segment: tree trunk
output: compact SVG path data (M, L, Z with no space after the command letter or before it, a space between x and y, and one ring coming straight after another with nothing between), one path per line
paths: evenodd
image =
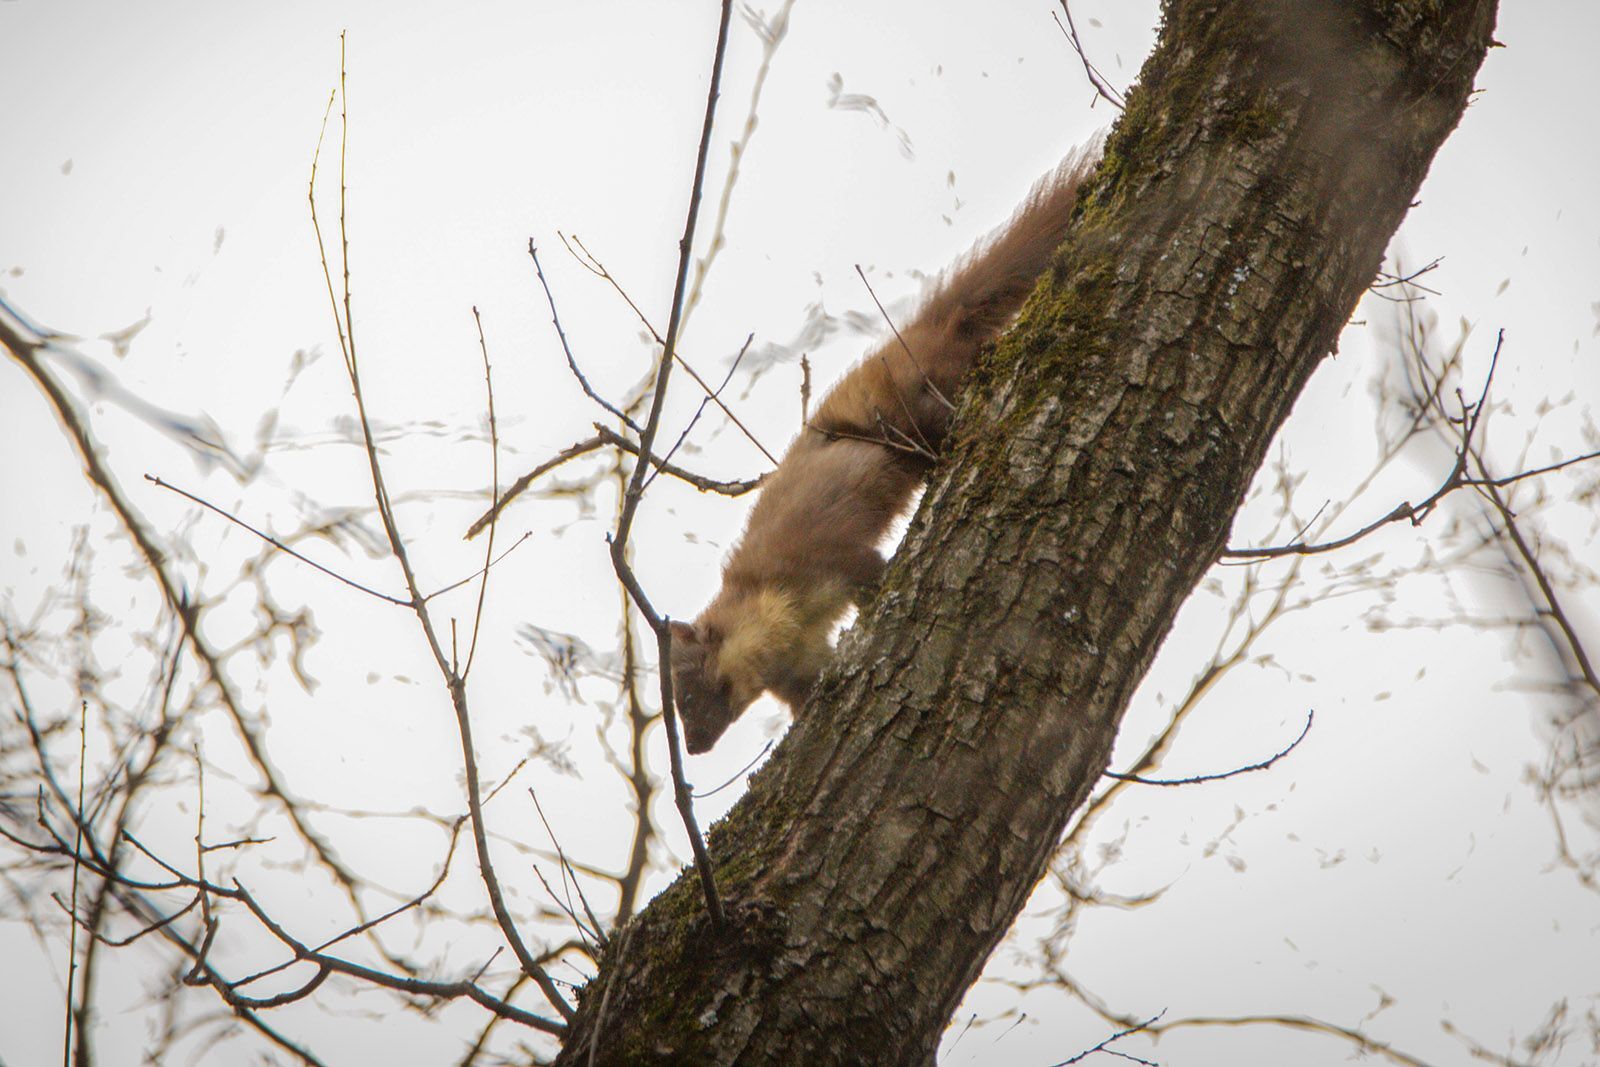
M731 926L712 930L695 879L683 876L617 937L589 988L559 1063L606 1063L930 1063L949 1017L1041 877L1066 823L1103 771L1124 709L1184 600L1223 547L1234 515L1269 443L1371 280L1437 149L1461 116L1493 31L1494 1L1168 0L1159 41L1078 205L1079 218L1051 273L970 388L952 441L878 598L858 623L806 712L709 843Z

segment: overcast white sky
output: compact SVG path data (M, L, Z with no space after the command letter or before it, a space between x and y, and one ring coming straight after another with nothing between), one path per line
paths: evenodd
M389 469L408 536L430 587L472 571L482 549L459 540L489 476L473 305L481 312L495 370L505 481L584 435L597 416L566 372L525 248L536 240L574 348L598 389L617 397L648 367L650 352L625 305L562 250L556 231L579 235L659 326L665 319L715 24L712 2L472 3L0 1L0 294L40 323L86 339L80 349L144 402L213 420L241 456L253 453L263 414L282 404L263 475L247 486L192 457L109 390L84 400L112 468L201 589L221 588L259 546L140 479L157 473L275 529L367 501L362 458L336 432L350 410L305 201L308 170L347 30L351 268L369 404L393 439ZM1503 591L1478 568L1398 583L1388 608L1374 595L1334 596L1277 624L1186 730L1166 770L1180 775L1237 766L1281 747L1315 706L1318 726L1302 751L1269 773L1208 786L1125 794L1095 828L1103 889L1132 895L1170 887L1153 907L1090 912L1072 940L1071 976L1117 1011L1144 1016L1295 1014L1358 1026L1431 1064L1466 1060L1442 1021L1505 1053L1566 997L1573 1016L1600 1012L1600 896L1553 863L1554 831L1522 776L1545 756L1549 698L1527 691L1550 676L1537 641L1459 624L1503 609ZM796 342L818 305L842 325L830 338L805 340L820 386L861 353L876 322L853 265L901 312L930 274L1003 219L1036 176L1113 118L1091 93L1044 0L983 4L801 0L773 61L712 271L683 338L689 359L719 373L750 332L764 373L735 385L741 414L775 452L798 420ZM1510 468L1586 450L1600 388L1600 76L1593 61L1600 9L1588 1L1507 3L1474 103L1442 153L1393 249L1413 266L1442 257L1426 307L1447 345L1466 327L1469 381L1484 371L1497 329L1506 329L1491 446ZM453 722L421 642L402 614L280 560L271 566L279 604L312 607L325 634L307 663L321 685L307 693L283 666L237 657L233 676L269 712L272 755L300 794L359 809L461 811ZM514 632L529 623L612 647L617 604L602 543L610 508L541 498L508 511L501 536L534 535L499 571L474 681L486 778L498 779L522 757L526 724L567 747L581 775L527 769L568 849L597 865L622 865L629 817L593 737L604 683L567 703ZM0 365L0 606L24 618L60 580L75 529L89 527L104 610L135 628L154 603L36 387L9 361ZM1295 411L1285 435L1303 518L1348 494L1367 468L1390 305L1369 303ZM640 572L658 604L687 617L708 597L746 506L660 482L638 531ZM1021 995L985 980L958 1014L945 1062L1047 1064L1096 1043L1108 1028L1059 989ZM328 1015L297 1006L279 1020L335 1062L453 1063L476 1029L472 1010L361 1019L378 1001L360 997ZM58 1056L64 948L35 940L0 895L0 1061L21 1066ZM1165 1064L1342 1063L1353 1047L1325 1037L1261 1028L1178 1031L1144 1054ZM1129 717L1117 761L1130 759L1222 635L1222 600L1202 592L1184 615ZM1129 84L1154 38L1154 3L1084 0L1073 7L1090 54L1115 84ZM440 855L436 834L328 820L349 855L399 891L425 886ZM1448 549L1444 513L1308 567L1308 592ZM711 227L761 59L760 41L742 21L733 32L702 233ZM106 1063L138 1063L149 1015L137 992L150 960L133 949L108 983L99 1047ZM1595 500L1570 500L1579 478L1553 475L1528 520L1580 561L1600 562ZM1399 465L1350 510L1340 533L1434 488L1450 460L1437 448ZM782 729L782 713L762 705L690 770L698 783L724 781ZM708 418L683 455L708 475L749 477L765 463L748 441ZM244 865L284 913L315 927L329 893L274 872L271 855ZM1017 977L1057 898L1045 888L987 976ZM321 559L372 585L396 586L390 563L323 545ZM219 722L191 726L220 771L247 774ZM538 840L533 812L513 798L490 810L505 837ZM148 813L150 838L183 843L193 817L178 803ZM196 1042L184 1048L204 1063L255 1063L248 1041ZM688 851L666 805L658 883L664 886ZM249 626L251 604L235 596L210 616L219 643ZM1270 534L1270 500L1247 508L1234 541ZM131 634L111 628L97 648L106 660L137 659ZM1600 596L1574 592L1574 611L1600 643ZM1592 1063L1600 1053L1577 1040L1540 1064ZM324 227L334 218L336 156L324 151ZM150 318L123 356L98 338ZM448 966L470 968L476 944L440 950ZM703 824L737 800L737 788L704 802ZM682 391L668 414L673 437L694 404ZM451 903L476 907L471 878L455 879ZM283 396L295 352L317 357ZM1373 615L1427 624L1377 632ZM1568 811L1579 848L1594 839Z

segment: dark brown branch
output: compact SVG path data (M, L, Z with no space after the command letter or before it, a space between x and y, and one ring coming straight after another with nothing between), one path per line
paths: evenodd
M703 491L713 492L732 497L742 495L756 489L765 481L766 475L740 480L715 480L667 462L652 454L649 458L650 465L659 471L677 478ZM598 440L637 457L640 453L639 445L601 424L595 424Z
M475 520L464 535L464 539L470 539L495 520L501 510L524 491L541 475L577 457L598 450L605 442L597 436L582 440L566 448L517 479L504 493L500 493L489 510Z
M263 926L294 952L298 958L334 972L362 979L372 984L406 993L445 999L468 998L501 1016L547 1033L559 1035L565 1032L565 1026L500 1000L471 981L440 982L395 975L316 951L296 939L266 913L252 895L236 882L233 897L243 903Z
M77 911L79 887L82 864L80 860L83 836L84 810L84 794L87 758L87 700L80 700L80 741L75 823L76 824L70 893L71 897L70 911L72 922L68 945L68 980L65 992L65 1017L62 1047L63 1067L68 1067L72 1051L73 1025L75 1016L73 999L75 980L78 968L77 937L79 924Z
M522 494L538 477L571 460L609 445L635 456L639 455L639 445L606 425L596 423L596 435L577 442L544 461L522 476L498 496L497 502L474 521L465 534L466 540L476 536L514 499ZM653 454L650 459L652 467L703 490L729 496L738 496L749 492L760 485L764 476L739 480L716 480L664 461Z
M1312 555L1335 551L1361 540L1379 529L1396 522L1409 521L1414 525L1420 525L1443 497L1465 485L1462 468L1458 465L1439 488L1420 504L1401 503L1383 517L1342 538L1313 545L1293 544L1252 549L1224 549L1218 559L1252 561L1296 555Z

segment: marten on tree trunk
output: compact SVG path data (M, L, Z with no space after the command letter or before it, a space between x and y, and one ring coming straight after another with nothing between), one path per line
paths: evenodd
M911 321L834 386L763 485L747 526L725 565L721 590L692 624L672 623L671 666L675 693L689 753L704 753L763 691L771 691L797 714L831 655L829 633L851 603L861 604L876 587L886 563L877 546L933 465L954 413L954 402L979 352L1010 323L1065 237L1079 186L1097 162L1097 150L1074 153L1036 185L1009 222L948 271Z

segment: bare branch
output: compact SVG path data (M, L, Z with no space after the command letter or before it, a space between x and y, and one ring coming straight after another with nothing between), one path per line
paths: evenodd
M1107 1046L1132 1034L1147 1030L1165 1014L1164 1010L1149 1019L1119 1031L1109 1036L1094 1046L1066 1060L1058 1062L1052 1067L1065 1067L1082 1062L1090 1056L1102 1052L1117 1056L1148 1067L1157 1067L1152 1062L1130 1054L1111 1049Z
M671 631L667 620L655 611L627 560L627 545L649 467L648 462L635 463L624 498L615 534L609 540L614 570L657 637L662 712L667 730L675 799L696 859L696 866L713 925L720 928L725 921L708 855L693 812L691 792L683 773L677 717L673 701L670 662ZM724 59L732 2L723 0L703 125L683 235L679 244L679 258L673 300L649 414L639 442L641 456L649 456L658 430L683 311L686 282Z
M720 785L706 791L693 794L696 799L704 799L714 795L730 787L759 763L773 748L774 742L769 740L756 755L741 769Z
M535 267L537 276L546 296L552 315L552 322L557 332L569 369L586 395L597 404L618 419L636 433L640 432L638 425L623 411L601 396L593 389L577 364L560 321L554 298L539 261L537 248L532 238L529 238L528 251Z
M461 672L461 680L465 682L473 663L480 633L483 609L487 595L490 568L493 562L493 549L499 509L498 505L499 467L498 436L491 367L481 320L477 307L473 305L472 313L477 330L484 371L491 456L491 474L490 483L492 496L489 535L486 541L484 563L466 663Z
M582 440L564 449L519 478L503 493L497 494L490 509L473 522L465 534L464 539L470 539L495 520L501 510L524 491L540 476L572 459L597 450L606 442L601 437L597 436Z
M1402 502L1382 517L1341 538L1316 544L1306 544L1296 541L1286 545L1256 548L1229 548L1220 553L1219 559L1251 562L1293 555L1312 555L1335 551L1348 546L1393 523L1408 521L1415 527L1425 521L1445 497L1463 488L1480 491L1507 486L1528 478L1554 472L1600 457L1600 450L1592 451L1541 467L1494 479L1481 470L1475 475L1469 468L1469 460L1480 446L1476 440L1476 432L1487 406L1487 399L1504 340L1503 329L1498 335L1479 399L1469 404L1458 395L1459 414L1440 414L1446 423L1462 427L1454 465L1439 487L1420 503ZM1431 400L1425 403L1438 404L1437 390L1433 390Z
M1125 110L1125 97L1116 90L1088 58L1084 49L1073 21L1068 0L1060 0L1060 5L1067 20L1067 26L1063 27L1060 19L1052 13L1052 17L1083 64L1086 76L1095 90L1098 97L1103 98L1119 110Z
M575 234L569 244L566 236L558 234L570 253L581 265L609 284L627 304L658 346L665 348L665 341L620 283ZM709 401L715 404L742 434L775 466L779 463L720 397L723 386L713 390L689 362L675 350L672 357L700 387ZM743 347L734 362L735 367L744 354ZM581 251L582 257L571 250L574 244ZM732 368L727 375L731 378Z
M1100 772L1105 776L1120 781L1153 786L1180 786L1220 780L1267 769L1294 750L1307 736L1314 720L1314 710L1310 710L1301 733L1286 747L1270 757L1260 762L1219 773L1187 777L1179 779L1153 779L1136 775L1105 771Z
M954 411L955 405L943 392L939 390L920 363L884 307L867 278L860 264L856 263L854 268L884 320L889 327L908 358L921 376L925 385L935 397L949 410Z
M73 1045L74 989L78 965L77 947L79 882L82 864L80 859L83 837L84 809L83 805L87 760L87 700L80 700L80 737L76 811L70 898L70 912L72 920L68 944L68 980L65 992L65 1015L62 1048L63 1067L69 1067Z
M699 489L732 497L743 495L759 487L766 480L766 475L747 479L726 481L712 479L667 462L651 454L649 461L651 466L662 472L673 476ZM595 423L598 439L624 452L638 457L640 450L638 445L604 426Z
M249 532L275 549L282 552L354 589L386 602L403 607L411 605L408 600L379 591L347 577L309 558L276 538L214 504L157 476L146 473L143 478L150 483L179 495L207 509Z
M556 851L564 883L569 879L576 890L590 925L588 932L603 950L608 939L602 923L595 914L586 897L574 871L542 808L535 791L530 787L528 791L540 820ZM581 932L586 932L583 923L579 921L568 903L564 909Z
M652 465L656 467L645 484L645 490L661 472L660 468L668 464L684 443L702 416L708 403L715 401L720 404L720 398L749 349L753 339L753 333L748 335L729 367L728 371L723 380L713 392L703 399L675 442L660 461L655 461L652 456Z

